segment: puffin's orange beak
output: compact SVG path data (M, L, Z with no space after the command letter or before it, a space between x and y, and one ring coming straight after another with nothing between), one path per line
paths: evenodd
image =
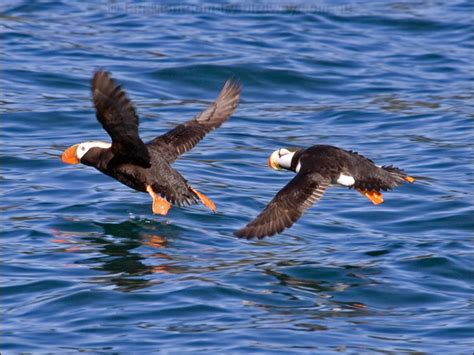
M270 155L267 161L268 168L269 166L271 168L272 167L271 162L271 157Z
M63 163L70 164L79 164L80 162L81 161L77 158L76 153L78 146L78 144L74 145L65 150L61 156L61 159Z

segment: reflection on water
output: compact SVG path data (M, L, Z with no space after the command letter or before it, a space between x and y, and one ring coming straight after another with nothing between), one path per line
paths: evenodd
M314 295L315 299L315 303L307 308L313 308L318 310L318 318L323 315L319 313L327 311L339 313L340 312L348 312L359 311L366 308L365 304L356 300L344 302L333 300L334 295L346 291L352 287L356 288L361 286L365 286L374 283L363 276L355 274L346 270L346 267L339 267L333 269L329 272L339 276L336 278L333 276L329 278L323 277L329 274L328 269L315 266L311 267L311 275L307 275L307 266L301 268L297 266L291 269L293 274L296 272L298 276L276 270L268 269L264 270L268 275L276 278L281 286L287 287L292 291L297 290ZM350 279L352 282L340 282L345 279ZM318 278L318 271L321 271L321 276Z
M441 107L440 103L436 102L423 101L419 100L411 100L402 98L392 95L384 95L375 98L371 103L378 106L383 110L408 113L419 109L421 113L422 110L425 114L431 110L439 109Z
M181 280L196 280L214 285L219 288L209 277L214 272L225 270L258 270L271 279L267 287L260 290L246 290L236 281L233 287L240 292L261 295L258 297L252 296L242 302L242 307L249 307L273 314L291 316L295 327L307 330L327 330L316 322L322 319L332 317L367 315L367 306L360 300L341 301L336 296L353 288L363 287L375 283L363 274L363 267L351 265L324 267L299 261L286 260L273 265L266 262L279 257L273 253L255 252L227 260L223 257L211 258L204 263L191 256L177 255L173 248L168 249L174 238L180 238L179 230L168 225L144 220L128 220L120 223L94 222L101 230L89 233L53 230L54 239L50 241L65 246L55 251L67 253L83 253L79 263L103 274L89 278L86 282L101 284L108 286L112 285L116 290L130 292L158 285L171 280L167 275L181 275ZM214 255L228 252L211 249L209 253ZM309 310L314 316L301 319ZM257 318L253 325L258 327L263 326ZM271 295L271 299L266 299L265 295ZM361 269L356 274L355 269ZM234 276L240 279L240 274Z
M177 265L177 261L163 250L168 247L167 238L154 233L160 233L160 224L146 223L139 221L126 221L119 223L93 223L101 228L104 232L89 232L91 233L51 230L55 238L50 241L66 246L56 251L63 252L80 252L86 254L95 254L91 257L80 260L81 265L88 265L94 270L106 272L105 276L94 277L89 281L95 283L113 284L121 291L132 291L151 286L160 282L144 276L156 273L183 273L184 267ZM153 249L152 252L136 250L145 247ZM162 229L165 233L169 227L165 225ZM176 232L174 231L169 234L176 238ZM158 253L155 249L162 250Z
M190 280L209 281L206 274L224 270L257 269L272 278L272 287L287 288L289 292L268 291L275 295L280 294L291 298L291 293L296 291L314 294L315 303L304 307L315 308L321 311L342 312L354 311L366 308L363 303L356 300L345 302L332 300L333 294L343 292L347 289L373 283L361 273L353 273L359 266L336 266L321 269L314 266L310 267L299 261L286 260L275 265L268 264L266 260L277 260L279 255L274 252L255 252L234 256L228 259L220 254L229 252L209 248L208 252L211 257L203 263L192 255L176 255L174 248L168 249L172 240L180 238L180 230L169 225L146 220L129 220L117 223L93 222L101 231L87 232L74 232L55 229L51 231L54 237L51 241L64 246L55 252L70 253L82 253L80 265L89 267L93 270L102 272L103 275L91 277L87 282L112 285L118 290L128 292L150 287L168 281L167 275L180 275ZM278 312L279 307L269 304L247 301L243 304L271 309ZM69 229L74 224L68 224Z

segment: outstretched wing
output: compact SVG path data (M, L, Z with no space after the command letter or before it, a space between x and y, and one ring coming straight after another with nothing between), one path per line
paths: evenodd
M238 82L231 80L227 80L217 99L203 111L192 119L184 123L179 125L165 134L154 139L147 144L151 148L157 148L167 153L162 155L171 163L180 155L190 150L209 132L219 127L230 117L237 107L240 98L241 86Z
M236 236L249 239L254 237L261 238L279 233L291 226L300 218L304 211L318 201L322 196L330 183L329 179L323 178L320 174L298 173L284 188L280 190L260 214L252 221L243 228L234 233Z
M96 111L97 118L112 139L112 145L111 149L114 154L114 159L119 162L136 164L145 167L150 167L150 159L148 151L145 145L139 136L138 130L139 120L132 103L118 84L111 78L109 73L102 71L98 71L94 73L92 81L92 96Z

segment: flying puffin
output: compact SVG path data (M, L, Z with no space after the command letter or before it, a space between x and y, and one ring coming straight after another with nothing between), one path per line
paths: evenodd
M112 79L109 73L99 70L93 74L92 85L92 97L96 111L96 117L111 138L112 142L90 141L71 146L63 152L61 159L64 163L73 164L81 163L92 167L135 190L148 193L153 200L152 209L154 214L166 215L172 204L183 206L196 204L200 201L213 211L217 210L215 204L206 196L190 186L183 176L170 165L181 155L190 150L209 132L217 128L230 117L238 105L241 87L238 83L232 80L227 81L216 100L203 111L190 120L145 144L138 134L139 119L133 105L123 89Z
M243 228L233 233L239 237L249 239L253 237L261 238L279 233L293 225L300 218L304 211L318 201L330 185L336 184L355 189L365 196L375 205L383 202L381 190L386 191L392 189L405 181L412 183L416 180L407 175L401 170L392 166L378 166L372 161L355 152L327 145L315 145L306 149L294 148L282 148L273 152L268 159L268 166L276 170L284 169L296 172L296 176L284 187L275 196L258 216Z

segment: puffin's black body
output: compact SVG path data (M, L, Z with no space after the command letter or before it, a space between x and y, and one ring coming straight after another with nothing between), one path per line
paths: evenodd
M96 111L97 118L112 139L112 145L106 148L93 146L88 149L83 146L93 145L94 141L73 146L64 152L62 158L64 162L85 164L93 167L133 189L152 194L154 204L162 197L171 203L181 206L195 204L200 200L209 207L206 203L206 199L213 205L204 195L192 188L178 171L170 166L181 154L191 149L209 132L218 127L230 117L237 107L240 95L240 85L235 82L227 81L217 99L205 110L192 119L145 144L141 139L138 132L139 120L134 107L124 91L111 78L108 72L99 71L94 74L92 81L92 96ZM82 157L78 151L82 149L85 153ZM79 157L77 162L72 155ZM98 142L103 145L107 143Z
M379 167L372 161L357 153L328 145L315 145L306 149L287 148L283 150L289 154L293 154L289 166L279 166L278 161L282 161L281 149L273 153L269 159L269 165L277 169L283 168L298 173L285 187L280 190L260 214L246 226L234 233L237 237L250 238L254 237L261 238L279 233L291 226L300 218L304 211L318 201L330 185L337 184L358 190L375 204L383 202L381 191L387 191L405 182L411 182L415 181L401 170L392 166Z
M352 176L356 182L349 188L381 192L389 190L401 184L406 176L400 169L390 166L379 167L371 160L355 152L328 145L315 145L305 150L297 151L293 159L296 168L297 162L301 162L301 168L300 172L316 172L320 175L322 179L329 179L331 184L336 184L341 174Z
M186 180L178 171L171 167L170 163L165 159L166 153L162 156L160 149L156 149L147 143L146 147L151 160L148 168L132 163L126 163L116 159L110 150L98 148L93 148L81 159L81 163L91 166L131 188L141 192L147 192L147 186L152 186L153 190L163 196L170 202L179 206L197 204L197 198L196 194L189 185Z

